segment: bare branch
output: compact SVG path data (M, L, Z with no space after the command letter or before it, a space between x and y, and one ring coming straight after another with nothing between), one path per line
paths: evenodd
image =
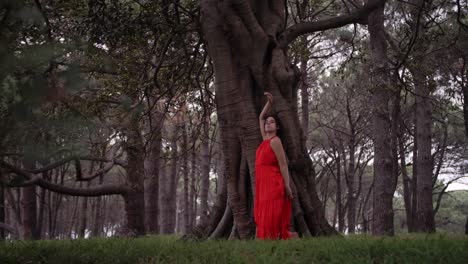
M319 31L323 31L340 27L350 24L354 23L367 24L367 16L375 9L385 3L385 0L378 0L364 5L364 6L351 13L333 18L323 20L314 22L307 22L296 24L288 28L279 39L279 47L285 48L294 40L300 35L307 34Z
M16 174L24 177L28 180L23 183L29 185L34 184L39 186L50 191L67 195L78 196L85 196L90 197L94 196L111 195L119 194L122 195L126 194L128 190L125 185L101 185L93 187L83 188L76 188L55 184L45 180L37 175L34 175L29 172L23 170L1 160L0 161L0 166L4 167ZM22 187L22 184L18 185ZM17 185L14 186L17 187Z

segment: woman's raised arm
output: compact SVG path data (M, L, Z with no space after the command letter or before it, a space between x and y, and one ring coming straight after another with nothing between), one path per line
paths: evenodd
M273 97L271 93L267 92L263 93L267 96L268 100L259 116L259 123L262 137L264 140L266 136L265 129L265 120L264 118L267 112L270 108L273 103Z

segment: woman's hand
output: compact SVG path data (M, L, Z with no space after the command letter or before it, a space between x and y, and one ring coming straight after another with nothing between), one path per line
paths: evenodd
M273 95L272 94L268 92L264 92L264 95L268 97L267 98L271 105L272 103L273 105Z
M285 186L287 196L292 200L293 198L292 191L290 187L291 186Z

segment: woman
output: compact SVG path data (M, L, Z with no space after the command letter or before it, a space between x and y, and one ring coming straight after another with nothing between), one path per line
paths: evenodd
M256 191L254 207L254 216L257 229L257 238L262 239L290 239L289 227L291 214L291 204L292 194L290 186L290 179L285 155L280 138L276 135L279 128L275 118L272 116L265 117L273 102L273 96L269 93L265 93L268 100L259 117L260 127L263 141L256 151L255 173L256 175Z

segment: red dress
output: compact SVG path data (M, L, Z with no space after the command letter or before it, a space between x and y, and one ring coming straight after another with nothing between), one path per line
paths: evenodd
M264 140L256 151L255 172L256 181L255 186L256 191L254 205L254 217L257 228L256 234L258 239L290 239L289 229L291 213L291 199L286 195L284 183L283 179L276 156L270 145L271 138Z

